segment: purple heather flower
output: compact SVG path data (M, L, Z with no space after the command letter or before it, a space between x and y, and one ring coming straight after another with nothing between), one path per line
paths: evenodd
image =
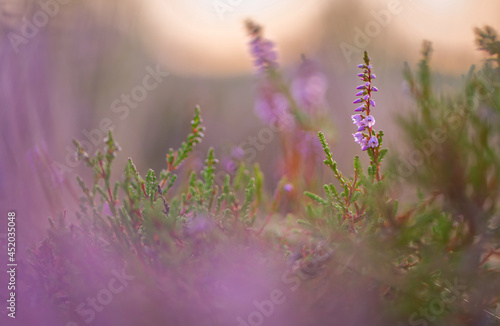
M361 142L364 138L363 134L361 132L357 132L353 134L352 134L356 143L360 144Z
M229 157L224 157L221 162L224 169L227 173L231 174L235 173L238 167L238 164L233 159Z
M369 148L367 144L367 139L365 138L363 139L362 139L360 143L359 143L361 147L362 151L366 151Z
M358 73L357 76L360 77L364 77L364 74L362 73Z
M353 120L353 124L354 124L358 127L357 131L359 132L364 130L366 126L365 125L364 121L362 120L362 116L359 114L355 114L357 115L352 115L351 118Z
M364 119L364 125L370 128L374 126L375 124L375 120L373 116L369 115Z
M363 99L366 101L370 99L368 98L370 98L368 94L363 97Z
M375 107L376 104L374 100L372 99L370 99L370 103L372 107Z
M290 116L290 110L289 103L285 95L281 93L268 81L264 79L259 86L256 97L255 106L255 111L261 120L268 125L285 121L294 121Z
M241 146L237 146L233 148L231 152L231 157L235 159L236 160L242 160L244 156L245 153Z
M294 188L292 184L288 183L284 185L284 190L289 193L293 191Z
M277 60L278 58L274 43L270 41L263 38L262 33L262 27L251 21L247 21L246 24L247 29L252 39L249 43L250 47L250 51L254 59L254 64L261 72L266 70L272 67L277 67Z
M374 86L372 86L372 91L377 92L378 90L378 88Z
M371 74L371 79L376 79L376 75L375 74Z
M266 40L259 36L256 36L250 43L250 51L254 58L254 65L261 70L264 70L269 67L277 67L277 61L278 57L276 52L274 49L275 46L273 42Z
M379 146L379 144L378 140L376 136L372 136L368 142L367 146L370 147L375 148Z
M356 67L361 68L365 68L365 64L360 64Z
M359 90L360 89L365 89L365 85L360 85L355 88Z
M353 104L361 103L363 101L359 98L355 100L354 99Z
M360 106L353 111L358 112L362 112L366 109L365 108L364 106Z
M363 95L364 91L359 91L358 94L357 92L355 96L359 96Z
M359 125L362 121L363 118L362 117L360 114L355 114L357 115L352 115L351 118L353 120L353 124Z
M328 83L325 75L324 75L316 62L309 60L304 60L300 66L292 83L291 89L294 99L304 108L308 111L311 112L325 101L324 100Z

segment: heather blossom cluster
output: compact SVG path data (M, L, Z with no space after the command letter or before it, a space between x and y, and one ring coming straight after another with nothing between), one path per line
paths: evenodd
M258 116L267 124L273 124L279 121L290 120L289 112L290 108L288 100L285 95L280 92L279 87L265 76L258 85L255 106L255 110ZM278 56L273 42L264 38L262 27L249 19L246 23L246 27L251 39L249 43L250 51L254 61L253 62L259 73L264 74L270 72L278 67Z
M255 105L255 111L259 118L268 125L272 125L276 123L287 124L291 124L293 121L290 111L290 105L288 100L273 83L268 80L263 80L258 84Z
M351 116L352 121L357 127L357 132L353 134L355 142L360 145L362 150L365 151L370 148L377 148L379 145L379 141L373 128L375 124L375 118L370 114L371 108L375 107L375 102L372 98L372 92L378 91L377 87L372 85L372 80L376 79L376 75L372 73L372 66L370 63L370 59L365 51L364 58L364 63L357 66L363 70L363 72L356 75L364 82L357 87L358 93L356 93L357 99L352 103L361 105L355 109L356 114Z
M265 123L270 125L280 122L286 122L290 128L293 121L292 111L297 110L296 106L300 107L308 114L315 114L319 112L325 100L326 89L328 88L327 78L321 70L318 63L303 56L303 60L295 73L290 86L286 85L277 69L279 67L278 60L278 55L276 51L274 42L263 37L263 28L249 19L246 23L246 27L251 39L249 43L250 53L252 56L254 65L261 78L258 84L255 105L255 110L257 114Z
M303 57L303 60L297 71L296 75L291 85L291 89L293 96L301 107L302 107L309 113L314 113L318 110L325 100L326 91L328 86L327 78L320 68L318 63L312 60Z
M278 66L277 59L279 58L275 49L275 44L271 41L263 38L262 31L262 27L258 25L251 21L247 21L246 25L248 32L252 38L250 42L250 51L254 59L254 64L260 72L264 72L272 68L277 68Z
M279 137L283 150L284 161L279 169L290 183L291 187L296 187L298 182L315 182L313 177L301 178L305 174L310 175L317 158L321 152L321 147L316 140L316 127L320 124L325 125L325 98L328 85L327 77L321 70L320 64L314 60L302 56L302 61L288 79L279 68L278 57L274 43L264 37L263 28L255 22L248 20L245 25L250 38L249 49L257 75L257 80L254 109L257 115L265 124L272 126L271 130L279 133ZM289 193L293 193L293 191L284 190Z

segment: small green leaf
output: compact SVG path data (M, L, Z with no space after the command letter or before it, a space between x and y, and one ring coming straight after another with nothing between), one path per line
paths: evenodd
M385 148L380 150L379 158L378 162L381 163L383 159L384 159L388 152L388 149Z
M324 199L317 195L313 193L306 191L303 193L308 197L317 202L324 205L328 205L328 202L324 200Z

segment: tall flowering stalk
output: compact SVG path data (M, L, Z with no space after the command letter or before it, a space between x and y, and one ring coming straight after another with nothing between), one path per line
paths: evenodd
M357 129L356 133L352 134L355 142L361 146L362 151L367 151L371 161L370 163L372 171L369 171L371 176L373 174L377 181L381 181L380 170L380 164L381 160L388 150L381 150L383 132L381 131L377 134L373 127L376 123L375 118L371 115L371 111L376 104L372 97L372 93L379 90L373 85L373 81L377 77L372 71L373 67L370 63L370 59L365 50L364 55L364 63L357 66L364 71L357 75L363 83L356 88L359 91L356 93L357 99L353 101L353 104L362 104L354 110L357 114L351 116L352 121L356 125Z
M263 98L262 93L271 90L277 96L271 97L267 96L268 108L281 110L280 115L284 111L290 112L293 116L295 121L301 125L307 126L307 115L301 111L289 87L279 72L278 56L274 42L264 38L263 33L263 28L259 25L249 19L246 23L246 28L251 40L249 43L250 53L253 58L253 62L261 79L261 84L257 98ZM283 110L282 100L286 100L288 103L285 110ZM262 107L257 106L256 110L260 116ZM276 105L276 98L278 98L278 105ZM270 114L275 116L275 113Z
M339 169L329 146L323 133L319 132L319 138L325 154L324 164L330 168L339 182L343 191L339 192L336 185L330 184L323 185L328 198L324 199L313 193L305 192L306 195L315 201L333 210L340 224L349 221L348 229L353 232L357 232L355 225L369 215L373 215L373 204L369 200L373 190L378 187L373 187L375 181L382 181L383 177L380 173L380 165L388 150L381 149L383 134L382 130L377 133L374 129L375 119L370 112L375 106L375 102L372 98L372 93L379 90L371 83L376 77L372 72L372 68L369 57L365 51L363 64L357 65L364 71L357 76L364 82L357 89L359 98L354 101L355 104L362 104L354 111L358 113L351 117L358 130L353 134L355 142L360 144L362 150L367 152L370 159L370 166L368 170L368 177L364 174L359 157L355 155L354 162L354 178L346 178Z
M278 56L273 42L263 37L263 28L259 25L250 20L246 21L246 28L251 39L249 43L249 49L253 59L253 63L258 73L260 78L257 89L255 107L255 111L264 123L271 125L284 123L291 127L290 123L292 120L288 118L291 108L290 102L277 79L279 79L277 70L278 66Z
M325 75L321 72L319 64L304 57L294 76L290 81L283 77L279 68L278 59L275 43L265 38L262 27L249 19L244 25L250 38L249 49L257 75L257 89L254 110L264 123L272 127L280 139L283 151L281 163L279 169L285 179L295 187L320 181L316 178L316 168L317 157L321 151L319 147L312 146L313 131L317 130L318 123L325 124L324 109L325 96L328 83ZM290 194L295 192L286 192Z
M246 23L246 27L249 34L251 38L250 45L250 51L254 59L254 65L259 71L264 72L278 67L277 61L278 57L277 53L275 49L275 44L271 41L263 38L262 27L252 21L248 20Z

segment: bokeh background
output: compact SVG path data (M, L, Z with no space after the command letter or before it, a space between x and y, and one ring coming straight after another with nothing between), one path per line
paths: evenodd
M395 122L396 115L413 109L401 72L405 61L414 66L419 62L422 40L432 41L434 50L432 66L438 73L436 86L445 92L459 83L471 64L480 64L485 57L475 49L473 28L488 24L499 30L500 2L493 0L373 0L368 1L338 0L242 0L238 1L186 0L68 0L61 1L0 0L0 201L3 215L9 210L17 210L20 222L18 237L21 251L42 235L48 217L77 208L75 176L89 174L84 165L75 163L72 139L87 140L86 133L103 136L101 124L111 125L122 150L116 164L121 168L128 157L132 156L141 173L152 167L157 171L164 167L165 153L171 147L177 148L186 135L195 104L201 106L207 131L204 141L198 148L200 159L188 162L196 168L209 146L215 147L217 155L221 159L250 136L255 136L264 125L254 112L255 74L248 51L248 39L243 23L248 17L265 26L265 36L277 43L281 67L286 75L292 74L303 56L318 60L330 83L326 94L327 110L333 122L333 151L341 166L350 166L353 155L359 152L359 146L352 141L351 104L358 81L355 77L363 50L369 51L378 81L376 117L378 125L384 131L390 148L400 148L400 132ZM142 83L149 69L161 69L166 77L126 114L113 110L113 103ZM275 163L280 154L278 137L259 152L255 161L260 163L267 176L268 187L272 188L277 178ZM90 145L89 152L104 148L102 140ZM41 11L48 13L46 21L39 15ZM40 25L30 29L29 23Z

